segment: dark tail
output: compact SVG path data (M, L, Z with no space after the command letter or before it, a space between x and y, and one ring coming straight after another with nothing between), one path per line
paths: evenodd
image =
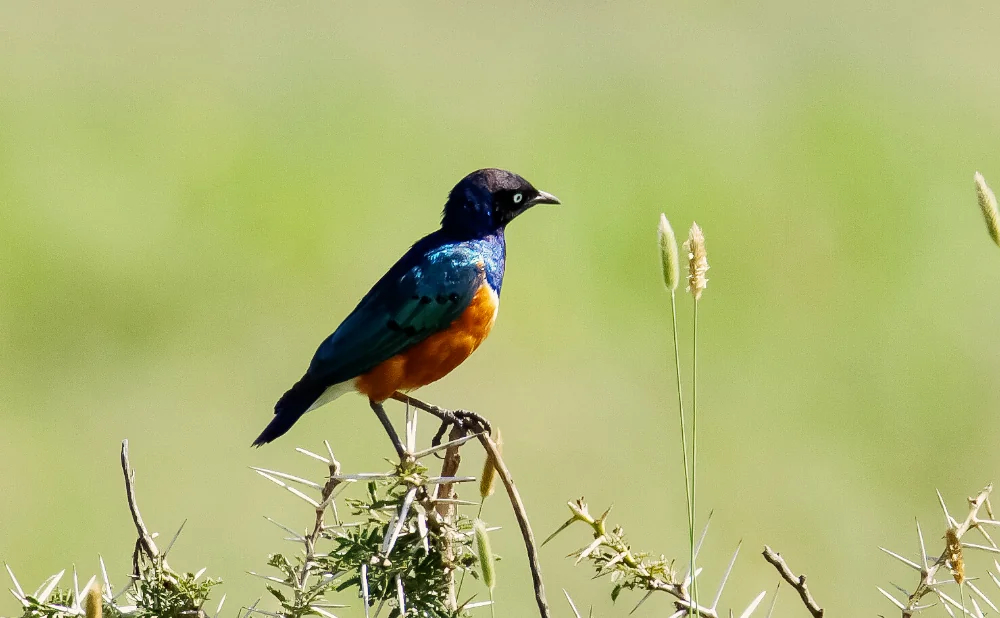
M307 374L284 394L276 404L274 416L272 420L254 442L253 446L259 447L276 439L286 433L320 396L326 390L326 386L316 383Z

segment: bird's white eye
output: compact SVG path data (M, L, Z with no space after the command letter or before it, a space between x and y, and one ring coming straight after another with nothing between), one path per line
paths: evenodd
M522 201L523 197L522 193L516 193L513 197L513 203L518 204Z

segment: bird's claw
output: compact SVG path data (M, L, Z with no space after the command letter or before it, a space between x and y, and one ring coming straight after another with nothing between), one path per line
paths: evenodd
M474 412L466 410L457 410L452 413L456 420L456 424L470 431L478 433L484 432L488 434L492 432L492 428L490 422L482 416Z
M445 434L450 427L455 427L466 432L471 431L477 433L485 433L489 434L493 431L490 422L477 413L466 410L441 410L441 414L438 415L442 423L431 442L432 446L439 446Z

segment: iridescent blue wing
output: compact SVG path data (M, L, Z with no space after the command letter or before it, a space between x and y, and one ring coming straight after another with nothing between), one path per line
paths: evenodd
M331 336L320 345L310 365L308 376L329 385L356 377L449 326L469 305L485 278L481 256L472 248L463 244L448 244L426 252L421 251L418 244L409 252L375 285Z

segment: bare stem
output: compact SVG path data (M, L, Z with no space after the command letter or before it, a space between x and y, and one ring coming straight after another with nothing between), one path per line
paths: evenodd
M539 614L543 618L550 618L550 612L544 590L541 574L541 568L536 543L528 520L526 511L508 468L507 468L495 443L488 434L479 434L479 440L493 461L496 470L507 492L523 537L528 557Z
M167 564L165 553L161 553L157 547L143 520L136 500L134 479L135 475L129 460L128 440L124 439L122 444L120 461L125 481L126 496L129 508L137 533L137 538L133 554L133 568L134 572L133 585L142 577L141 564L143 556L153 565L158 565L158 575L163 578L163 586L169 590L175 591L177 582L176 577ZM202 618L206 615L202 610L198 610L197 617Z
M140 552L144 553L150 561L154 561L160 556L159 551L141 516L136 500L134 479L135 475L129 460L128 440L124 439L122 443L121 452L121 464L125 481L126 494L128 505L137 533L137 540L135 550L133 554L133 564L135 577L139 576L139 568Z
M814 618L823 618L824 614L824 609L820 608L810 593L806 584L806 575L797 576L793 573L779 553L773 551L770 547L766 546L762 554L767 562L773 565L778 571L782 578L792 586L798 593L803 603Z

